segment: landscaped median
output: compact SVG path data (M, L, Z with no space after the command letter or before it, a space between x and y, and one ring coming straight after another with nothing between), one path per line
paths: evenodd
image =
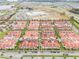
M55 27L54 27L56 38L57 38L60 43L61 41L61 37L60 37L58 29Z
M22 41L23 37L22 39L23 35L25 35L25 33L28 29L27 30L27 25L29 25L29 22L26 22L26 26L23 30L22 28L21 34L16 44L15 49L19 49L19 45Z
M60 49L64 49L64 45L62 44L62 40L58 30L55 25L54 29L56 37L58 41L59 42L61 47L60 48Z
M72 25L74 25L78 30L79 28L79 22L77 22L73 17L69 19L71 20L70 21Z

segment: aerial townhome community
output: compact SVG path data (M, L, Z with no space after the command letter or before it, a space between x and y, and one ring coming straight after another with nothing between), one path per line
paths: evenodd
M74 51L78 53L77 51L79 51L79 20L78 22L79 17L75 16L77 14L72 13L71 11L72 9L70 8L66 8L66 6L68 7L67 5L65 6L61 5L57 5L57 2L56 4L54 3L50 3L46 4L42 3L40 5L40 2L35 4L33 1L33 3L31 2L21 2L23 3L17 2L19 3L15 2L11 3L6 2L5 4L0 4L4 6L0 6L1 7L5 7L7 8L4 8L0 9L0 48L1 52L0 53L0 57L2 57L3 59L25 59L23 58L28 59L30 56L30 59L50 59L54 58L53 59L58 59L56 58L54 57L58 57L57 56L61 58L58 58L59 59L61 59L62 56L62 59L67 59L65 58L69 59L66 57L71 57L72 59L74 58L76 59L78 57L79 59L79 55L75 55L75 56L71 54L74 54ZM68 4L68 3L62 3L65 4L63 5ZM36 57L40 57L41 58L36 58ZM69 3L69 4L72 5L72 2L71 4ZM3 57L5 57L7 58L3 58ZM7 4L7 7L6 6Z

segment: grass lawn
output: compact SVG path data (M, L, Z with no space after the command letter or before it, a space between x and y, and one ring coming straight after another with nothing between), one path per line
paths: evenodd
M70 21L78 30L79 28L79 21L78 23L75 19L71 19Z
M1 57L0 55L0 59L10 59L6 57Z
M6 58L0 58L1 59L8 59Z
M4 15L9 14L11 12L7 10L3 11L0 11L1 14Z
M79 29L79 24L75 22L74 21L75 26Z
M9 32L7 31L5 32L0 32L0 38L2 38Z

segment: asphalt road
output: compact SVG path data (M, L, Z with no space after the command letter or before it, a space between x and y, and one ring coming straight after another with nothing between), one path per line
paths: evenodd
M79 57L79 52L63 52L55 53L51 52L53 53L49 52L45 51L46 52L36 52L38 53L34 52L29 52L25 53L24 51L17 52L19 51L0 51L0 54L3 54L4 57L7 57L13 59L19 59L24 55L61 55L65 54L72 55L78 55ZM43 57L45 58L41 57L34 57L33 59L54 59L51 57ZM64 57L55 57L55 59L64 59ZM31 59L33 58L31 57L25 57L22 59ZM72 57L68 57L65 59L75 59ZM77 59L79 59L78 57ZM11 58L11 56L12 56L12 57Z

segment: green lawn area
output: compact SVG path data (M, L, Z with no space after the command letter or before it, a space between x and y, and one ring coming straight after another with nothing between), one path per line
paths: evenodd
M11 12L8 11L6 10L4 11L0 11L0 14L5 15Z
M1 59L8 59L6 58L0 58Z
M6 57L1 57L0 55L0 59L10 59Z
M79 29L79 22L78 22L74 19L70 19L70 21L72 24L73 25L78 29Z
M0 32L0 38L2 38L9 32L7 31L5 32Z
M74 21L74 25L79 29L79 24L75 22Z

